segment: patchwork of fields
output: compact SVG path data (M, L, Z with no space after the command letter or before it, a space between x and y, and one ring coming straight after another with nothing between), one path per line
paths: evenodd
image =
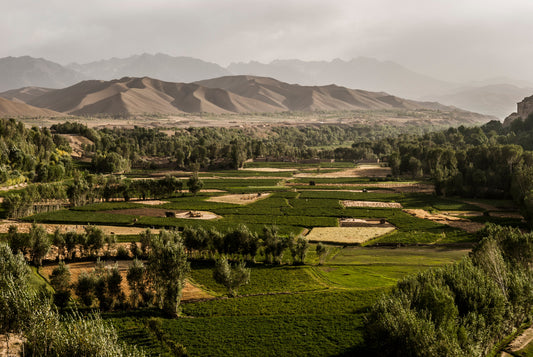
M260 233L265 226L277 225L280 234L307 234L310 241L325 243L326 253L321 259L316 253L316 244L312 243L303 266L292 266L289 252L284 253L282 265L263 265L264 257L258 256L251 268L251 282L239 291L240 297L225 298L226 289L214 281L212 274L214 263L209 260L192 260L191 283L205 293L205 300L182 303L182 318L169 319L152 309L107 313L104 317L116 326L122 339L143 348L152 355L171 355L169 347L173 342L184 345L191 356L267 356L293 355L298 356L348 355L365 352L363 324L366 312L376 298L393 287L399 279L422 270L458 261L469 252L470 245L477 240L475 234L439 221L421 218L403 210L421 210L434 213L445 211L449 214L455 212L464 220L475 220L478 225L499 219L496 215L482 214L485 209L472 202L437 197L427 193L427 183L403 183L371 180L367 177L344 177L340 175L324 175L324 171L335 172L352 168L343 163L336 168L332 163L318 168L311 165L292 166L288 163L254 163L246 170L213 172L200 175L206 190L194 196L188 193L178 194L174 197L151 201L149 207L141 201L121 202L105 202L37 214L23 219L23 226L31 222L72 227L89 224L113 227L119 242L138 241L138 236L130 232L121 235L122 229L214 228L223 232L244 223L252 231ZM189 212L209 213L209 219L194 219L183 214ZM150 319L160 320L161 331L154 331L147 327ZM462 212L480 212L475 215L461 216ZM344 228L342 222L360 223ZM413 190L397 190L400 184Z

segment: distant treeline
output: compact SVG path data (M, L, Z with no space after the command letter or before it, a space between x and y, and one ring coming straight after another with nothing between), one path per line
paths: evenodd
M245 160L260 157L288 160L310 159L316 157L351 161L364 158L372 158L376 156L370 148L352 148L349 155L343 150L335 150L335 146L348 145L362 141L369 142L378 139L409 132L424 134L424 128L412 126L400 127L390 126L348 125L275 126L270 128L193 128L176 130L172 136L159 130L139 127L132 129L107 129L97 130L91 129L82 124L68 122L54 125L50 129L55 132L81 135L91 140L94 144L84 146L85 150L97 154L99 159L92 160L94 169L99 172L113 172L113 166L132 167L144 167L149 166L146 158L161 157L169 158L175 167L182 168L200 167L204 169L215 168L241 168ZM128 163L119 164L117 157L113 157L113 153L128 160ZM115 163L105 168L105 160Z

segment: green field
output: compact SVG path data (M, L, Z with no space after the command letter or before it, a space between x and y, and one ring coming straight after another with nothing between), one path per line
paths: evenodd
M468 251L435 247L371 248L358 247L332 248L332 253L323 265L287 266L266 266L259 264L252 267L250 284L241 289L237 298L219 298L207 301L184 303L182 307L183 318L171 319L160 316L158 312L148 310L132 314L118 313L105 315L119 330L120 336L126 341L137 344L154 355L170 355L167 345L172 341L183 344L192 356L222 355L241 356L265 355L269 356L306 355L318 356L345 355L363 351L363 323L365 312L379 296L404 276L432 267L457 261ZM219 297L225 294L225 289L212 279L212 264L205 262L193 262L191 276L194 282ZM152 315L160 319L163 332L161 341L145 326ZM312 262L315 258L311 253L307 263Z
M317 186L304 185L309 179L293 178L294 173L319 166L287 163L246 163L247 167L292 168L292 172L271 172L232 170L202 173L204 188L221 190L226 192L202 192L194 196L186 192L162 199L163 203L155 206L144 205L140 202L107 202L33 215L24 219L29 222L109 225L162 228L203 227L226 232L243 223L259 234L265 226L277 225L280 234L298 234L314 227L338 227L342 218L384 219L396 227L395 231L369 241L360 246L327 246L327 253L321 262L315 251L316 244L311 244L304 265L292 266L289 251L284 252L281 266L264 264L265 257L259 253L255 258L256 263L247 265L251 268L251 282L239 290L238 298L226 298L227 290L213 279L214 262L210 260L192 260L190 278L194 284L212 296L209 300L183 303L181 318L167 318L154 308L106 313L105 318L117 327L121 340L143 347L151 356L171 356L171 346L176 343L184 345L191 356L317 356L364 355L364 324L366 311L380 295L387 292L402 278L426 269L452 263L469 253L469 245L476 241L476 236L440 223L414 217L399 208L344 208L341 200L351 200L400 203L403 208L425 209L432 212L447 211L484 211L481 207L452 198L443 198L421 193L397 193L385 190L378 192L355 192L341 191L347 185L363 185L371 180L363 178L315 179ZM199 220L112 213L117 210L138 208L187 211L192 210L213 212L221 217L213 220ZM208 201L207 198L234 193L268 193L269 197L244 205ZM321 164L320 169L332 170L353 167L351 163ZM134 235L118 236L120 242L137 241L138 237ZM151 319L158 319L161 330L155 331L148 327ZM494 217L481 216L471 218L480 222L492 221ZM327 184L326 189L313 191L320 184ZM287 185L288 179L303 186ZM34 275L36 285L40 276Z

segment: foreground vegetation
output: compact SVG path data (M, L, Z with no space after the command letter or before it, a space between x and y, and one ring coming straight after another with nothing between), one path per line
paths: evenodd
M1 244L3 285L1 306L2 331L8 339L13 334L26 337L25 350L38 355L76 355L86 345L86 355L103 355L97 350L108 344L111 355L399 355L403 356L486 355L507 335L531 321L531 236L516 229L491 226L477 234L408 213L406 209L450 215L472 223L506 223L525 230L528 224L516 213L518 206L529 223L533 160L529 141L532 118L505 128L493 122L479 128L461 128L415 136L386 127L376 128L361 126L274 127L267 130L209 128L177 130L173 135L145 128L93 130L79 124L63 123L49 129L26 129L14 121L2 121L0 182L5 186L24 182L29 184L3 193L2 214L17 221L0 238L9 244ZM396 230L357 245L309 243L304 235L314 227L340 227L346 222L369 223L364 220L389 222ZM390 175L335 177L342 170L356 170L355 160L386 160ZM71 148L63 135L81 135L90 141L81 148L86 158L78 161L70 159ZM23 258L36 268L54 263L53 272L43 280L36 274L28 274ZM69 264L96 260L94 269L73 277ZM144 229L143 234L104 234L103 226ZM249 202L216 201L219 196L245 194ZM187 285L202 292L201 298L184 298ZM124 270L103 265L105 260L127 262ZM342 201L370 202L377 205L357 207L345 206ZM204 210L213 215L210 219L200 219ZM18 231L32 223L28 233ZM435 187L432 195L422 188Z

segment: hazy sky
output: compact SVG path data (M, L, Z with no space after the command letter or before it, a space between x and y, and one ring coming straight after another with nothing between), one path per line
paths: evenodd
M190 56L225 65L231 62L256 60L263 62L277 59L330 60L336 58L349 59L362 56L394 61L414 70L446 80L472 80L503 76L533 81L533 45L531 38L533 31L533 0L244 0L15 0L0 0L3 15L0 24L0 57L27 55L44 58L64 64L71 62L83 63L113 57L126 57L134 54L159 52L177 56Z

